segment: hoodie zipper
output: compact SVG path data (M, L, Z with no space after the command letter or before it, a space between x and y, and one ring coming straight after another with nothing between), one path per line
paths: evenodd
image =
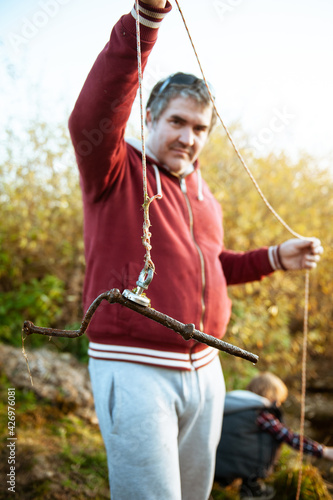
M189 215L190 231L191 236L198 253L200 262L202 287L201 294L201 315L199 324L199 328L202 332L204 329L204 318L206 306L205 303L205 288L206 284L205 267L204 258L201 249L196 241L194 236L193 221L193 213L190 201L187 194L187 189L186 185L185 178L181 177L180 180L180 187L185 199Z

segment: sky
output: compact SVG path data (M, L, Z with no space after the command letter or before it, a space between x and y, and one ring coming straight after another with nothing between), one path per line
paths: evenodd
M283 150L293 157L306 152L331 165L333 158L333 135L331 122L333 114L333 28L333 2L328 0L206 0L179 0L206 77L216 90L218 110L228 127L238 122L248 137L248 148L259 155ZM27 120L41 118L51 122L66 120L95 58L108 40L112 27L122 14L130 12L134 0L0 0L0 126L21 126ZM148 98L148 91L159 79L177 71L190 72L200 76L200 71L176 5L172 0L173 10L165 19L159 33L159 39L149 60L144 79L144 98ZM134 105L131 122L139 130L140 119L138 101Z

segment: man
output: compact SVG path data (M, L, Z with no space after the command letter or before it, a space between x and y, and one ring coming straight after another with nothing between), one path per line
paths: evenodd
M186 341L179 335L125 308L105 303L97 311L89 327L89 365L97 415L107 451L111 499L162 500L204 500L208 498L214 477L215 450L219 441L225 389L217 351L195 341ZM162 190L162 199L154 202L150 209L152 256L157 272L147 292L153 307L184 323L193 323L201 330L221 338L228 322L231 308L225 285L260 279L280 267L300 269L314 266L321 248L317 240L287 242L278 247L264 248L242 254L223 249L222 215L220 207L201 178L197 159L214 121L212 106L204 82L192 75L177 74L154 86L147 108L147 180L149 197ZM140 147L124 141L124 132L138 86L135 17L135 9L115 25L109 42L98 57L84 85L71 116L69 125L78 163L83 194L86 271L84 303L85 310L99 294L112 288L133 289L143 266L144 249L142 245L142 163ZM148 0L140 6L142 64L144 68L156 40L158 28L171 6L163 0Z

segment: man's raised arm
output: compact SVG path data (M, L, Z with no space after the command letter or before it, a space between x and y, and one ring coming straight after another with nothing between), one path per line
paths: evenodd
M125 160L125 152L124 133L136 94L138 86L136 34L136 11L134 6L130 13L121 17L114 27L109 41L97 58L84 84L69 120L69 128L81 175L81 181L84 193L93 201L99 198L103 192L116 178L119 174ZM170 11L171 6L163 0L149 0L144 3L139 1L139 13L141 40L142 66L144 68L157 37L158 29L166 13Z

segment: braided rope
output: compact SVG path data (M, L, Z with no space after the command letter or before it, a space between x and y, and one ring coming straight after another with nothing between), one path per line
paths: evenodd
M268 201L236 145L232 137L217 108L206 78L197 52L182 11L179 4L178 0L174 0L176 4L189 38L192 47L203 79L210 97L214 110L225 131L227 136L231 143L236 154L255 187L258 193L267 207L276 218L290 234L299 239L304 239L304 237L293 230L275 210ZM302 386L301 405L300 428L300 446L299 459L300 465L298 483L298 488L296 500L299 500L301 482L302 478L303 447L305 408L306 376L306 356L308 333L308 314L309 292L309 271L306 271L305 286L304 322L303 323L303 340L302 363Z
M146 163L145 140L144 110L143 103L142 76L141 40L140 35L140 24L139 1L135 0L136 20L136 32L137 50L138 72L139 93L140 105L140 119L141 135L142 157L143 185L143 207L144 215L143 230L142 243L145 248L145 255L144 259L145 263L144 268L145 273L147 273L149 269L155 270L154 264L151 258L151 251L152 247L150 242L151 234L149 230L151 225L149 217L149 209L151 202L162 197L162 195L157 194L150 198L148 194L147 183L147 168Z

